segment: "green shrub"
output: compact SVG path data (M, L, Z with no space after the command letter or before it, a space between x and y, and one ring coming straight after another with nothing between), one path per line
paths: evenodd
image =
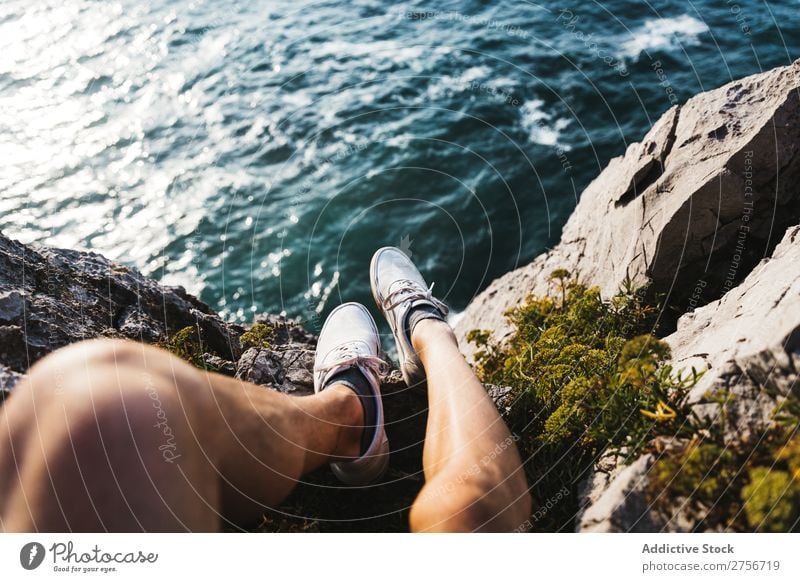
M650 471L648 489L649 497L655 511L660 513L664 518L670 518L677 507L688 517L704 524L706 528L713 529L725 524L713 519L712 513L719 506L723 506L736 514L741 507L737 493L728 486L736 476L738 470L737 453L731 449L713 442L695 438L685 446L659 456L657 461Z
M571 530L577 508L577 488L598 456L609 449L631 460L644 450L655 436L690 434L691 427L684 397L697 378L694 374L686 379L677 374L664 362L670 357L669 346L651 335L658 312L657 307L646 302L643 291L628 284L610 301L603 300L598 289L587 287L576 280L564 269L552 272L553 294L547 297L530 296L525 304L507 314L515 329L513 336L502 346L493 342L489 332L477 330L470 333L467 338L477 346L476 367L483 382L511 387L509 409L505 416L510 428L519 438L518 442L535 500L544 503L565 487L571 492L546 512L538 511L539 520L533 527L540 530Z
M798 398L789 395L776 410L774 422L761 434L754 435L753 442L725 442L725 419L724 414L715 429L696 436L683 447L667 452L658 459L651 470L648 491L653 508L665 518L671 518L676 505L674 500L683 500L681 510L687 517L700 523L702 529L724 530L748 532L756 531L779 532L800 531L800 437L797 432L800 421Z
M742 499L749 528L753 531L782 532L791 531L800 513L800 498L797 483L789 472L765 467L753 467L748 470L748 484L742 488Z
M241 335L240 342L243 349L254 347L269 349L274 338L274 329L269 325L261 323L256 323L247 331Z

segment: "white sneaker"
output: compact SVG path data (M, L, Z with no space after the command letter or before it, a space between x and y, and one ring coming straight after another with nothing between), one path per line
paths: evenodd
M345 483L353 485L363 485L378 479L387 468L389 459L389 447L384 426L384 412L381 398L379 374L387 365L380 357L380 339L376 325L368 310L359 303L345 303L334 309L327 318L318 340L314 370L314 385L315 393L322 391L333 376L350 368L357 367L367 380L374 398L374 418L366 418L367 410L365 405L365 430L373 430L373 435L361 456L351 461L331 463L331 468L338 478Z
M446 305L432 296L433 284L429 287L410 258L396 247L383 247L374 254L370 266L372 294L378 306L384 314L394 334L404 380L409 387L422 382L425 378L425 373L418 356L413 347L408 330L408 317L413 308L427 306L437 311L443 320L449 311Z

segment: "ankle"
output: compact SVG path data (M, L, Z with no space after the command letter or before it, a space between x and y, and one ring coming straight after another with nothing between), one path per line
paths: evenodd
M411 335L411 342L414 349L420 356L425 352L427 348L437 342L445 341L450 342L457 342L451 326L445 321L437 319L425 319L416 324Z
M337 424L338 428L336 443L330 456L340 459L346 459L357 458L361 451L361 439L364 428L364 409L359 397L354 390L343 384L335 384L327 388L324 392L335 398L338 404Z

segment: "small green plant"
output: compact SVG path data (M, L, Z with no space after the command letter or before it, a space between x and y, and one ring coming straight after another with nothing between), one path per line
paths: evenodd
M208 371L218 371L216 367L205 361L203 357L206 352L206 349L202 341L199 329L195 326L187 326L178 331L166 341L159 342L157 345L199 368Z
M744 512L750 529L754 531L781 532L789 532L796 528L798 517L800 513L800 489L797 485L796 478L787 471L762 467L752 467L748 471L748 484L742 488L742 499L744 506Z
M800 424L800 402L796 396L788 395L776 409L773 422L763 433L754 436L750 442L725 441L725 415L721 417L716 430L698 434L684 446L663 454L653 466L648 486L649 497L654 509L667 519L672 517L676 499L682 500L681 510L689 519L702 523L704 529L750 532L754 531L781 532L800 531L800 435L797 431ZM733 395L727 394L721 401Z
M515 329L513 336L502 346L493 342L490 333L480 330L472 331L467 338L477 346L476 359L477 371L483 382L511 387L510 405L506 418L518 441L535 498L547 500L565 487L572 493L543 516L535 528L541 530L571 530L577 507L577 487L601 452L611 450L631 460L644 451L655 436L689 434L691 414L685 404L685 395L698 378L695 374L685 377L675 373L666 362L670 356L668 345L651 335L658 309L645 301L643 291L627 283L611 301L603 301L598 289L585 286L563 269L557 269L550 277L555 292L545 297L530 296L525 304L507 314Z
M254 347L269 349L274 338L274 329L269 325L261 323L256 323L247 331L241 335L240 340L243 349Z

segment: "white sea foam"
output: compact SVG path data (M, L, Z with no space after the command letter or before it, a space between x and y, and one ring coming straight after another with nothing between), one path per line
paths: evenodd
M691 46L700 44L700 36L710 30L706 23L689 15L685 14L680 16L671 18L660 18L646 21L642 26L627 34L627 40L622 41L621 48L623 56L637 58L642 51L659 50L672 50L684 46Z
M570 124L570 119L560 118L553 120L553 116L543 109L544 102L538 99L534 99L523 104L520 109L521 113L521 121L523 128L529 133L529 139L533 142L541 145L552 146L559 145L563 150L567 151L571 148L566 144L559 143L562 131Z

